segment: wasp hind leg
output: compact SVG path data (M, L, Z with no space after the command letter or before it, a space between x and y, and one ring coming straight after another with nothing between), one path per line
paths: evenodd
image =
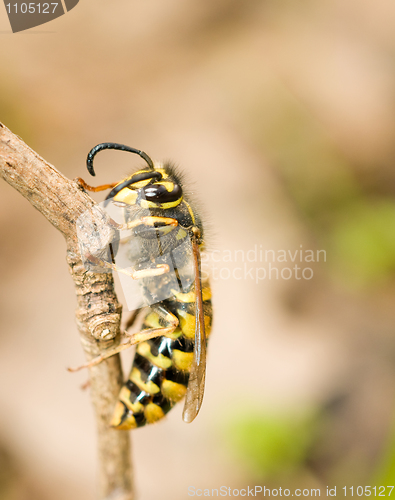
M68 371L75 372L85 368L90 368L99 364L110 357L123 351L136 344L161 336L171 336L178 326L179 322L177 317L175 316L163 306L159 304L155 304L149 307L153 313L157 315L158 321L155 327L146 329L130 335L126 332L123 332L127 338L126 342L107 350L90 361L75 368L68 368ZM161 326L161 322L169 324L169 326Z

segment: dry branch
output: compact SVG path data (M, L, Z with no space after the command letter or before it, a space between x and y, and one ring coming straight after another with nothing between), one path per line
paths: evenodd
M115 296L112 274L97 274L86 271L82 263L78 247L75 222L80 215L94 206L94 201L78 187L76 183L66 178L25 144L22 140L0 123L0 176L18 191L65 236L67 247L67 258L71 274L75 284L78 305L76 315L81 341L88 361L99 354L104 350L119 343L120 335L121 306ZM117 355L90 369L91 395L96 414L98 426L99 461L99 499L104 500L132 500L132 481L128 433L111 429L108 424L122 383L122 375L119 356Z

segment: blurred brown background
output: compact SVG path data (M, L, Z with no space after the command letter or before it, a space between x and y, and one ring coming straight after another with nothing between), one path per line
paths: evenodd
M313 269L313 279L232 279L213 279L215 326L210 343L205 402L199 418L190 426L181 421L181 404L161 423L132 433L138 499L189 499L187 487L208 488L253 486L320 488L334 486L394 484L395 447L393 442L395 359L394 319L395 279L395 4L387 0L329 0L296 2L218 0L209 2L171 0L146 2L83 0L70 12L47 25L12 35L4 7L0 6L0 120L67 176L87 178L85 156L92 146L103 141L121 142L143 150L155 159L173 159L183 168L204 208L211 228L207 246L223 258L227 251L255 249L326 251L326 262L295 264ZM61 236L15 190L0 182L0 319L0 500L95 499L95 426L88 393L80 390L87 374L68 374L64 368L83 361L74 319L75 297L65 261L65 246ZM96 160L97 184L117 181L141 163L136 158L117 152L105 152ZM217 269L242 267L244 263L221 260ZM250 268L268 268L269 262L252 262ZM280 270L295 263L275 262Z

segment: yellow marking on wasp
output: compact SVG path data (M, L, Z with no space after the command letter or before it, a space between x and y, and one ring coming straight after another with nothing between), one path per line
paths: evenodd
M179 240L186 237L187 236L187 232L182 228L180 229L179 230L177 234L176 239Z
M160 389L154 382L150 381L144 382L141 377L141 373L139 369L135 367L134 367L132 371L130 376L130 380L136 384L140 389L150 394L156 394L161 391L160 390Z
M182 335L182 331L180 327L177 327L175 331L171 333L168 333L164 335L166 337L174 340L178 338Z
M144 324L150 328L163 328L159 321L159 316L157 313L153 312L152 312L148 314L144 320Z
M180 326L185 337L186 337L190 339L194 339L195 335L195 316L188 313L182 310L178 310L179 318L180 322Z
M117 428L119 430L129 430L137 428L137 424L135 419L134 416L131 415L127 417L122 424L118 425Z
M184 200L184 202L187 207L193 222L193 224L196 224L195 217L192 209L190 205Z
M137 427L137 423L132 415L128 415L124 422L121 424L122 419L125 409L124 405L118 401L116 406L114 412L112 419L109 426L115 427L121 430L127 430L132 429Z
M162 383L162 394L166 397L172 401L176 402L180 401L185 395L188 388L183 385L169 380L164 380Z
M144 321L144 327L153 328L164 328L159 321L159 316L156 312L152 312L147 315ZM182 330L178 327L177 327L174 332L166 333L164 336L168 338L175 339L179 338L182 334ZM168 314L165 319L167 321L172 324L174 320L173 314ZM144 332L144 330L141 331Z
M134 413L138 413L142 411L144 407L143 406L140 402L132 403L131 404L130 397L131 393L129 389L127 387L123 386L120 392L119 397L120 401L122 401L127 407L130 410Z
M162 163L157 162L158 167L157 165L155 168L155 171L157 171L161 173L162 175L162 179L167 179L169 177L167 173L163 167L159 166L160 165L162 165Z
M164 181L160 180L153 184L160 185L158 184L164 185L166 189L168 192L172 192L174 188L174 183L169 181Z
M165 319L165 320L171 324L178 325L178 321L173 314L169 312L166 316Z
M166 235L171 232L175 228L172 226L161 226L163 227L158 227L157 226L156 231L161 231L159 232L163 234L161 235Z
M193 291L186 293L177 292L176 290L172 290L172 292L177 299L181 302L186 303L192 303L196 302L196 295L195 291ZM203 301L206 301L211 299L211 289L208 287L202 289L202 295Z
M190 371L192 366L194 356L194 352L185 352L175 349L174 348L172 355L172 359L176 368L179 370L186 371Z
M142 188L146 186L150 183L152 179L146 179L144 180L143 180L136 182L132 184L130 184L130 188L131 186L133 190L136 190Z
M164 209L173 208L179 205L183 199L182 196L180 198L172 202L158 203L146 200L142 200L140 201L140 205L141 207L146 209L153 208L160 208Z
M150 312L146 317L144 320L144 325L150 328L165 328L160 322L160 318L158 314L155 312ZM165 318L164 321L169 323L170 325L173 324L174 326L177 324L174 315L170 313L168 313Z
M164 417L164 413L161 407L151 402L146 405L144 412L147 422L148 423L153 423L159 420Z
M114 200L115 201L122 202L129 205L135 205L137 199L137 195L138 195L137 191L130 190L129 188L125 188L115 195Z
M158 356L154 356L151 352L150 346L147 342L143 342L137 345L137 352L144 357L160 368L167 369L171 367L172 363L172 360L160 353Z
M141 221L144 225L153 226L157 223L164 223L167 225L176 227L178 225L178 221L176 219L167 217L150 216L146 216L141 219Z
M147 185L152 181L151 177L150 179L140 180L142 181L135 182L132 184L130 184L130 187L136 190L146 186ZM140 174L144 174L150 171L151 170L144 169L136 172L131 176L130 176L122 181L123 182L131 179L135 176L139 175ZM164 169L155 169L156 171L160 170L162 174L162 178L165 178L165 176L162 171ZM166 179L168 177L166 173ZM129 188L124 188L127 189Z
M180 326L185 337L189 339L194 339L195 335L196 320L194 315L188 313L183 310L178 309L178 313L180 322ZM211 329L211 317L205 315L204 317L206 336L207 338L210 333Z
M205 326L205 330L206 338L208 338L211 332L211 316L206 316L205 314L204 318Z
M120 224L114 223L115 227L120 230L128 230L133 229L139 226L148 226L155 227L155 223L161 223L166 225L154 228L162 233L167 234L178 226L178 222L176 219L164 217L147 216L139 219L133 220L124 224Z
M157 185L161 184L164 185L167 191L170 192L174 189L174 183L167 181L160 180L160 181L155 182L151 185ZM139 189L144 187L148 185L152 180L153 179L148 179L140 181L139 181L132 184L130 185L135 189ZM167 174L166 177L168 177Z
M151 182L152 179L144 179L143 181L133 182L133 184L128 184L130 185L126 188L124 189L129 189L129 186L134 190L140 189L144 187Z

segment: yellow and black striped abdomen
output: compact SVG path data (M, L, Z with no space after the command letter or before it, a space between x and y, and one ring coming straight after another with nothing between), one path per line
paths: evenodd
M179 319L179 326L171 335L158 337L138 344L131 371L128 379L121 391L111 424L116 429L127 430L143 426L158 421L179 401L185 396L194 354L195 305L196 299L193 286L189 292L177 294L172 298L161 303ZM212 318L211 296L209 288L206 283L203 292L203 303L207 338L210 333ZM144 318L143 329L157 327L159 323L159 318L155 312L150 311Z

